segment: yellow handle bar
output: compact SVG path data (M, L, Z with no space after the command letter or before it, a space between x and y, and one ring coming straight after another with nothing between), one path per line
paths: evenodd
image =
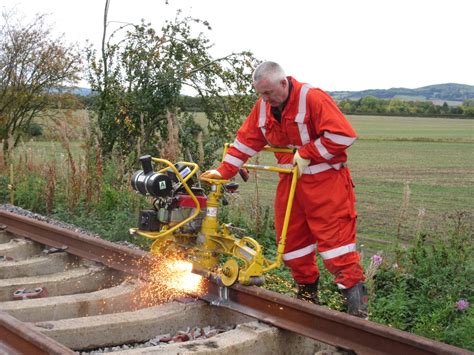
M288 229L289 221L292 207L296 188L296 184L298 177L298 169L296 165L292 169L260 165L248 164L244 164L243 167L255 170L261 170L275 172L292 174L292 180L284 220L279 243L277 247L277 257L273 263L266 261L267 267L263 268L263 273L278 267L281 265L282 254L283 256L286 242L286 236ZM289 148L265 146L262 150L263 151L278 153L295 153L296 148ZM224 146L223 159L224 159L228 149L233 144L226 143Z

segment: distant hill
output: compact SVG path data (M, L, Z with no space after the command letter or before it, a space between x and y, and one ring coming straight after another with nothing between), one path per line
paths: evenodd
M337 100L348 99L356 100L368 96L373 96L377 98L384 99L399 98L405 100L411 100L415 101L420 100L429 100L439 104L441 101L441 105L445 101L449 104L460 104L467 99L474 99L474 86L462 84L447 83L445 84L432 85L413 89L402 88L380 89L375 89L359 91L337 91L329 92L333 98Z
M474 99L474 86L462 84L448 83L444 84L432 85L414 89L401 88L381 89L372 89L360 91L335 91L329 92L331 96L337 100L349 99L354 100L369 96L373 96L380 99L384 99L399 98L403 100L410 101L428 100L440 105L446 102L451 105L461 104L465 99ZM87 96L91 94L91 89L78 87L66 89L66 91L82 96Z
M57 88L51 88L47 91L52 94L63 93L67 93L82 96L87 96L91 94L91 90L90 88L76 87L61 87Z
M70 88L66 90L66 91L76 95L83 96L87 96L91 94L91 89L89 88L77 87L73 87L75 88Z
M87 96L91 94L91 90L90 88L86 88L78 87L73 89L72 88L72 93L76 94L77 95L83 96Z

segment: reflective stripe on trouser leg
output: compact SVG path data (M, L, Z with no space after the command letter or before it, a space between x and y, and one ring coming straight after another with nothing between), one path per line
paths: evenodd
M315 241L307 224L303 209L296 195L291 212L287 234L283 260L286 266L290 268L293 277L296 282L300 284L309 284L314 282L319 276L319 271L316 264L314 245ZM279 241L283 224L291 178L290 180L286 175L280 181L278 185L275 200L275 228L277 236L277 242Z
M315 244L311 244L307 246L306 247L291 251L292 252L287 252L282 255L282 260L287 261L303 257L304 256L310 254L315 250Z
M338 286L341 289L349 288L364 279L363 271L360 265L360 259L355 246L355 236L356 222L355 218L340 219L337 223L336 234L350 243L327 250L322 251L324 244L318 246L318 250L323 260L325 266L335 277L334 281Z
M355 243L351 243L346 245L345 245L319 253L324 260L332 259L333 258L349 253L353 251L356 251L356 245Z
M312 232L317 238L318 251L322 257L325 266L334 276L334 282L340 286L348 288L365 279L362 268L359 263L359 254L355 251L356 235L356 213L354 205L355 199L348 169L336 170L332 169L321 173L308 176L298 182L307 194L304 206L308 219L308 225Z

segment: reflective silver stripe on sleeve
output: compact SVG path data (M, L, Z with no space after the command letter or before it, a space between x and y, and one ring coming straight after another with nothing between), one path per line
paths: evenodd
M295 121L298 125L299 132L302 145L309 143L310 139L306 123L305 125L304 120L306 113L306 99L308 91L311 87L308 83L302 86L300 93L299 100L298 112L295 118Z
M226 154L224 161L229 163L239 168L244 164L244 161L233 156L229 154Z
M258 125L261 130L264 137L266 140L266 130L265 126L266 118L266 104L264 100L262 99L260 103L259 118Z
M252 157L256 154L257 154L257 151L256 151L242 143L236 139L234 140L233 146L240 151Z
M334 258L348 253L356 251L356 246L355 242L350 244L346 245L336 248L323 252L319 252L320 256L325 260Z
M312 244L303 248L295 250L296 251L289 252L282 255L282 259L286 261L292 260L297 258L302 257L311 253L315 250L315 246L316 245Z
M334 155L330 154L321 142L321 140L319 137L314 143L321 156L327 160L329 160L334 157Z
M354 137L350 137L336 134L325 131L324 133L324 137L327 138L337 144L349 146L353 144L353 142L357 139Z
M292 164L278 164L279 169L280 168L291 169L295 166Z

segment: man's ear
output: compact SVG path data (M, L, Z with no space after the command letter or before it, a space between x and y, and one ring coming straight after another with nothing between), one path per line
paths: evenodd
M285 88L288 86L288 82L286 78L284 80L283 78L280 82L280 83L284 89Z

